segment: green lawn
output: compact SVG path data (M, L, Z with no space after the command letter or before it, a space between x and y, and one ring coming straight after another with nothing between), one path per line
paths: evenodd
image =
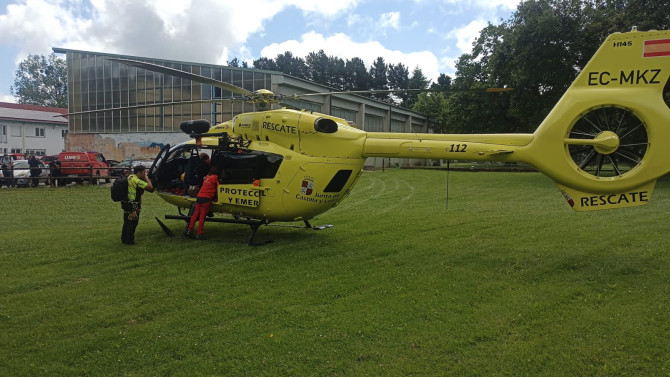
M635 208L585 213L572 212L553 183L538 173L483 173L451 172L448 207L445 199L447 175L444 171L390 170L364 173L348 199L311 223L335 225L331 229L318 231L262 226L256 239L272 239L273 243L255 248L244 245L249 227L208 223L208 241L169 239L152 218L177 212L154 195L147 195L134 247L120 244L121 210L109 198L109 188L85 185L62 188L0 189L0 211L3 231L0 235L0 376L170 376L174 375L289 376L465 376L470 375L553 376L670 375L670 242L669 238L670 178L659 180L649 205ZM165 220L177 234L184 223Z

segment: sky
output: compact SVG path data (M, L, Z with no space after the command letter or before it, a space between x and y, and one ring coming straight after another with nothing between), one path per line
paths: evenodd
M30 54L49 55L54 47L154 58L223 65L234 58L250 63L259 57L273 58L287 51L301 57L323 49L327 55L340 57L345 60L359 56L369 67L378 56L390 64L403 63L411 71L418 66L427 77L435 81L441 72L454 77L454 62L461 54L470 52L474 40L488 23L497 24L510 18L520 0L168 0L0 0L0 102L16 102L10 93L18 63Z

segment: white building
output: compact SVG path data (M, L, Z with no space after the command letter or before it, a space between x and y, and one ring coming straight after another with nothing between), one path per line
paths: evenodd
M0 154L9 153L44 155L53 155L64 151L64 139L68 131L68 120L62 115L67 114L67 109L30 105L0 102Z

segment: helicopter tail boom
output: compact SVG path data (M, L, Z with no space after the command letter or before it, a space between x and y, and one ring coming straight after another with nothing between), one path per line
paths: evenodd
M396 133L368 133L363 148L363 156L370 157L432 159L505 161L517 161L513 153L532 142L533 134L414 134L414 138L408 138L408 134Z
M396 134L368 133L364 148L364 156L371 157L436 158L463 160L513 161L529 163L555 182L572 208L578 211L584 211L635 206L647 204L657 178L670 172L670 62L670 30L640 32L635 29L631 32L611 34L603 43L569 88L533 134L509 135L446 135L420 134L404 139Z

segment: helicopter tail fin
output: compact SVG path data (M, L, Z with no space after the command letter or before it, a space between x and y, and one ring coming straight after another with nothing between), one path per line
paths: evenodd
M634 31L612 34L604 42L533 135L533 140L528 146L515 151L515 157L531 164L555 182L574 210L587 211L638 206L649 202L656 179L670 172L670 40L670 31Z
M631 207L647 204L650 199L656 180L654 180L643 185L626 191L607 194L597 194L585 192L559 184L557 184L562 194L572 209L579 212Z

